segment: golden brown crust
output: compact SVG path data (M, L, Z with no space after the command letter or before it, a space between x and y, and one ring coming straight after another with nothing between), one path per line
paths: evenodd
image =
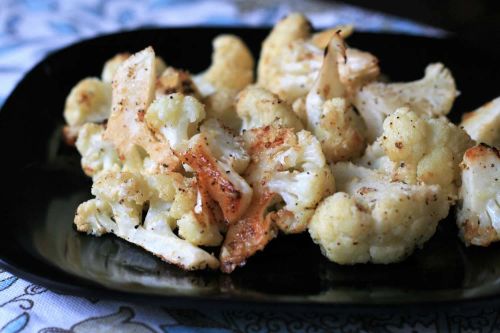
M481 161L484 160L484 156L488 156L492 153L496 154L497 157L500 158L500 152L497 148L493 147L491 147L483 143L480 144L469 149L465 151L464 158L471 162Z
M495 229L491 226L480 226L477 222L471 221L467 219L461 226L463 233L463 237L466 244L473 244L479 246L487 247L493 242L497 240L497 233Z
M247 207L242 200L242 194L239 189L234 185L226 175L226 171L221 168L213 157L206 142L202 136L198 142L184 153L182 159L186 163L196 172L196 175L199 185L206 189L211 198L219 204L225 219L230 223L234 223L243 215L244 211Z
M191 78L191 76L188 72L168 67L163 73L156 81L156 96L161 95L166 95L174 93L181 93L184 95L190 95L198 99L202 99L197 88Z
M144 113L153 99L155 78L154 67L154 53L151 46L127 59L120 67L116 73L113 82L112 111L103 137L114 144L121 156L126 156L137 145L145 149L152 159L159 164L163 165L165 169L172 171L177 168L179 161L167 141L162 137L155 136L144 121Z
M224 273L231 273L237 266L241 266L245 264L247 259L258 251L263 250L267 243L277 235L277 230L272 218L273 214L265 215L267 209L272 202L274 197L273 193L266 192L262 195L255 195L249 209L243 218L229 227L226 237L222 246L220 257L221 269Z

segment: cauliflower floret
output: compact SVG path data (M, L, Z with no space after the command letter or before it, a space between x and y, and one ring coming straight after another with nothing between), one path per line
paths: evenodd
M155 91L156 98L175 93L180 93L184 95L189 95L201 100L201 96L196 86L192 80L191 76L188 72L176 69L172 67L167 67L164 71L158 78L156 82L156 93Z
M144 115L152 101L155 93L155 56L153 48L149 47L129 57L121 64L114 76L112 96L112 112L107 124L104 139L113 143L120 155L125 157L129 155L140 147L145 150L151 159L159 165L164 165L169 170L175 170L180 163L168 142L164 137L158 136L149 128L144 120Z
M179 93L174 93L169 95L157 98L149 107L146 112L144 119L149 127L156 133L161 134L173 149L178 152L183 152L187 147L188 139L196 133L198 125L205 116L204 106L196 98L189 96L185 96Z
M324 200L317 209L309 225L309 231L314 242L319 244L324 255L332 261L342 264L352 264L369 262L386 264L402 260L412 253L416 247L421 247L435 232L438 222L447 215L449 206L439 186L422 184L412 185L392 181L390 177L382 173L344 162L333 165L333 173L336 180L338 192Z
M130 53L119 53L110 59L106 61L102 71L101 77L102 81L111 84L114 76L121 64L127 60L131 56ZM161 57L155 57L155 68L156 76L158 76L166 69L166 65Z
M330 41L333 37L337 35L344 39L348 38L354 31L354 25L342 25L332 28L328 29L312 34L311 39L310 37L312 43L319 48L323 49L327 47Z
M207 143L214 157L222 163L230 167L239 174L243 174L250 162L250 157L244 148L244 143L242 137L233 135L231 131L223 127L219 122L214 119L210 119L205 121L204 121L200 128L200 132L207 139Z
M500 146L500 97L499 97L486 104L474 111L464 114L460 125L477 143L484 143L491 146L499 148Z
M292 103L301 97L305 97L312 88L317 79L322 66L324 55L324 49L315 47L309 40L301 40L292 42L283 55L280 69L267 86L265 87L275 93L288 102ZM346 94L350 96L361 86L377 78L380 72L378 64L378 59L369 53L351 48L346 48L342 54L338 54L339 58L337 62L340 80L345 88Z
M310 34L310 24L302 14L293 14L277 23L263 44L258 69L258 84L279 96L291 105L298 99L306 96L311 89L318 76L323 59L324 49L333 37L346 38L352 31L352 27L342 27L330 29L313 35ZM349 95L362 85L375 79L380 73L377 58L369 53L354 49L348 48L339 60L340 79Z
M439 184L448 195L450 201L454 201L456 198L460 175L459 164L466 149L474 144L467 133L450 122L445 117L435 118L429 118L425 115L421 115L406 108L401 108L385 119L383 126L383 135L379 140L385 153L394 164L394 171L393 178L413 185L418 181L428 184Z
M282 52L292 41L304 39L310 35L311 28L311 24L306 17L298 13L292 13L284 18L275 25L271 32L264 41L262 45L258 67L258 84L269 89L271 82L274 78L278 74L282 59Z
M212 64L206 71L195 76L193 79L205 99L204 101L207 107L207 118L216 118L225 125L236 131L240 128L241 122L234 108L234 102L238 92L253 82L254 59L250 51L243 41L236 36L230 35L220 35L214 39L213 44Z
M243 265L249 257L259 250L263 249L270 240L276 236L276 226L287 233L296 233L304 231L317 205L323 197L333 192L334 188L334 180L324 158L319 143L311 133L303 130L295 134L292 129L269 126L246 131L244 137L251 159L250 165L245 172L245 178L253 189L253 197L248 210L241 219L229 227L220 255L221 269L225 272L231 272L238 266Z
M350 159L359 156L365 148L365 141L363 135L364 125L361 119L352 109L345 98L345 89L340 79L337 62L340 54L341 56L345 54L345 45L340 37L334 36L330 42L329 46L326 51L322 67L316 82L307 96L305 108L306 108L307 127L319 139L326 159L333 162Z
M191 138L189 144L189 148L183 156L184 162L189 165L196 174L199 184L206 189L209 195L219 206L225 219L229 223L234 223L242 216L249 206L252 196L252 189L236 170L245 171L249 158L241 145L240 140L232 135L218 124L216 120L212 119L202 126L200 133Z
M304 128L300 120L295 114L287 103L283 101L277 96L263 88L255 86L249 86L240 93L237 98L236 109L238 115L242 120L242 130L247 130L253 128L263 127L272 124L289 128L293 128L298 131Z
M216 258L187 241L179 238L172 232L172 219L178 217L180 211L177 211L177 216L171 216L170 212L175 204L175 185L169 184L183 177L179 174L161 175L155 181L164 184L155 188L150 187L147 179L138 173L118 172L104 172L97 175L91 192L97 197L80 205L75 216L75 224L78 230L99 236L105 233L113 233L119 237L144 248L144 249L169 262L188 270L210 268L216 269L219 264ZM180 219L188 219L187 215L191 214L192 210L186 210ZM147 213L142 224L142 212L147 206Z
M421 114L426 114L434 116L444 116L449 112L458 93L456 89L455 82L450 71L440 63L427 65L424 78L417 81L402 83L382 83L378 82L365 85L354 94L353 103L364 119L367 126L367 136L370 142L374 141L382 132L382 127L384 119L398 108L405 106L409 107L415 112Z
M109 117L111 110L111 86L103 82L96 78L86 78L79 82L71 91L66 100L64 112L64 116L66 121L69 126L80 126L88 122L98 123L104 121Z
M484 145L479 145L467 150L464 155L461 165L462 171L462 185L459 192L460 203L457 214L457 224L460 230L460 236L466 245L471 245L488 246L492 242L500 240L500 153L498 149Z
M246 45L239 37L232 35L220 35L213 40L213 44L212 65L205 71L197 76L199 81L208 83L216 89L223 88L227 88L240 90L253 81L253 73L254 61L251 53Z
M82 125L89 122L96 123L102 122L108 118L111 112L111 97L112 93L110 85L96 78L87 78L82 80L76 85L72 89L66 99L64 112L63 114L67 124L63 130L64 138L68 144L73 144L77 138L78 132Z
M81 162L82 168L86 175L91 176L95 175L103 170L121 170L122 166L122 162L119 157L113 145L102 138L104 131L104 125L100 124L88 123L81 127L76 143L76 147L82 157Z

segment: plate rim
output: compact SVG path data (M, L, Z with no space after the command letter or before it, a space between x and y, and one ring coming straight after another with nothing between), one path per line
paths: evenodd
M500 292L488 295L476 296L464 299L445 299L430 301L381 302L365 303L334 301L318 301L304 300L300 301L282 300L268 300L245 296L228 294L224 297L213 297L213 295L162 295L139 292L128 292L111 288L80 276L67 272L53 264L49 266L56 274L74 278L80 282L76 285L55 280L31 272L25 267L20 266L14 259L4 252L0 243L0 267L14 275L32 283L40 285L50 290L77 296L86 296L91 295L106 299L170 305L185 308L216 306L218 307L243 308L251 307L268 308L284 307L290 309L336 310L350 310L354 309L362 311L385 310L397 311L418 308L433 310L454 307L473 307L479 304L500 305ZM250 31L269 31L270 27L238 27L218 26L198 27L194 26L178 27L164 27L145 26L137 28L122 30L80 39L62 47L48 52L24 74L11 91L0 108L0 116L4 114L19 87L43 66L54 58L72 48L101 39L116 38L132 33L176 31L194 31L202 29L225 32ZM458 41L457 36L437 37L417 36L397 33L360 32L356 34L372 35L403 36L409 38L427 40L440 40ZM32 260L40 261L39 257Z

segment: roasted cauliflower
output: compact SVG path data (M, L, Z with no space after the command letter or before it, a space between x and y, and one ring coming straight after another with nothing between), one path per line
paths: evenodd
M234 130L239 130L240 121L236 114L234 107L234 101L239 91L253 82L254 60L250 51L243 41L239 38L233 35L221 35L214 39L213 44L212 65L204 72L197 75L193 78L201 93L207 106L207 116L210 118L215 118Z
M241 91L237 97L236 108L237 115L242 119L242 130L262 127L273 124L281 127L293 128L297 131L303 129L303 125L300 120L288 104L272 93L263 88L252 85Z
M99 236L105 233L113 233L119 237L144 248L144 249L169 262L188 270L210 268L216 269L219 264L216 258L191 243L176 236L173 231L173 227L178 218L190 220L193 208L176 210L180 205L176 205L177 194L189 189L187 189L178 183L178 179L183 177L177 174L163 175L162 185L152 188L144 177L137 173L119 172L103 172L98 175L92 188L92 192L96 198L83 203L78 208L75 218L75 226L80 231ZM147 212L143 223L142 214L146 208Z
M465 131L453 124L445 117L433 118L411 111L407 108L401 108L386 118L383 124L383 135L379 140L385 153L394 164L393 173L393 179L400 180L410 184L421 182L428 184L439 184L452 202L456 200L458 186L460 182L460 173L459 164L466 149L474 144Z
M278 22L263 42L254 83L254 59L250 50L241 39L233 35L221 35L214 38L211 66L194 76L187 71L167 66L150 46L135 54L121 53L106 61L100 78L87 78L79 82L67 97L64 114L67 123L63 133L68 144L76 143L83 171L92 178L94 198L79 205L74 221L77 230L97 236L111 233L185 270L212 268L229 274L281 233L293 234L307 231L328 259L340 264L376 263L387 264L403 260L432 237L440 221L447 216L452 205L457 204L457 222L460 236L466 245L486 246L500 239L500 154L496 146L500 145L500 97L464 116L460 128L446 118L458 93L451 72L441 63L428 64L423 78L414 82L396 83L374 82L380 75L378 59L370 53L348 47L344 40L353 32L353 26L344 26L313 33L311 24L303 14L293 13ZM205 247L216 247L210 254Z
M365 128L362 120L352 109L348 101L344 98L346 93L344 86L340 79L338 61L339 58L345 57L345 46L341 38L334 36L326 50L323 64L316 81L311 90L307 96L305 107L305 116L307 120L307 127L316 137L320 142L324 153L327 160L334 162L351 159L360 156L365 147L365 140L363 134Z
M78 138L76 142L76 147L82 157L81 160L81 166L86 175L93 176L104 170L121 170L123 164L118 155L113 145L107 141L103 140L104 126L100 124L86 123L79 131Z
M341 27L332 29L312 35L310 32L311 28L310 24L302 14L291 14L277 24L263 43L258 68L258 84L276 94L291 104L301 97L305 97L312 87L317 78L323 59L324 49L333 37L344 38L349 34L349 27ZM340 78L349 93L366 83L375 79L379 74L378 60L371 54L354 49L348 48L339 63Z
M118 69L131 55L125 52L126 53L121 53L117 54L113 57L106 61L103 68L101 76L102 81L111 84L114 76ZM161 57L155 57L155 73L158 77L166 68L166 64Z
M158 98L165 95L169 95L175 93L180 93L184 95L189 95L201 100L201 96L198 90L189 73L185 71L176 69L172 67L167 67L163 72L156 81L156 89L155 94L157 99Z
M324 200L318 207L309 224L309 232L314 242L320 246L323 254L330 260L340 264L351 264L372 262L385 264L403 260L417 248L422 246L435 232L438 222L447 215L449 207L445 196L438 185L417 184L413 185L393 181L388 175L346 162L340 162L332 166L338 192Z
M365 121L367 128L367 136L370 142L374 141L377 137L381 135L383 122L386 117L397 109L401 107L407 106L415 112L421 114L426 114L434 116L443 116L448 114L458 93L456 89L455 82L451 73L442 63L429 64L426 69L424 78L416 81L404 83L388 83L374 82L361 87L354 95L353 102L355 106Z
M155 92L155 56L153 48L149 47L131 56L121 64L114 76L112 96L112 111L103 136L105 140L112 142L120 155L124 157L141 147L156 164L164 166L169 170L174 170L179 166L179 161L165 137L158 136L149 128L144 120L144 116L153 99Z
M204 105L195 98L190 96L185 96L180 93L174 93L169 95L159 97L151 104L144 115L144 119L148 127L164 138L173 149L178 152L183 152L187 147L189 138L196 134L199 123L205 118L205 112Z
M500 148L500 97L493 100L474 111L464 114L460 126L478 143L483 143L495 147Z
M472 245L487 246L491 243L500 240L500 154L499 149L482 144L466 150L461 164L462 174L462 184L459 193L459 205L457 213L457 222L460 232L460 236L466 245Z
M183 155L183 161L195 172L199 184L207 191L209 195L219 206L225 219L229 224L236 223L241 217L247 209L251 201L253 190L240 174L245 170L249 161L249 157L243 148L241 140L233 135L227 130L220 126L217 120L211 119L204 123L200 130L200 133L190 139L188 149Z
M80 81L71 91L67 97L63 114L66 122L66 125L63 132L67 143L74 143L77 137L78 131L82 125L89 122L96 123L100 123L107 119L111 112L111 97L112 91L110 85L96 78L87 78Z
M270 126L249 130L243 135L251 161L244 175L246 180L253 187L253 197L248 210L242 218L229 227L220 255L221 269L225 272L231 272L238 266L243 265L249 257L259 250L263 249L270 240L276 236L277 232L276 227L287 233L298 233L304 231L317 205L323 197L333 192L334 188L334 180L326 163L319 143L311 133L303 130L295 134L293 129Z

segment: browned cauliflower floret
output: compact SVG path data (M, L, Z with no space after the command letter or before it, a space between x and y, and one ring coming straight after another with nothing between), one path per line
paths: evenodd
M286 233L296 233L304 231L317 205L323 197L333 192L334 182L331 172L327 166L319 143L311 133L303 130L295 134L294 130L290 129L269 126L261 128L249 130L244 135L246 146L251 158L250 164L245 173L245 178L253 189L253 197L248 210L241 219L229 227L220 255L221 269L225 272L231 272L238 266L243 265L249 257L259 250L263 249L270 240L276 236L276 226Z
M349 103L344 97L346 92L339 75L338 59L345 56L345 47L341 38L334 36L331 41L326 51L322 66L317 79L311 90L307 96L305 107L305 116L307 120L307 128L317 137L321 144L324 153L327 160L335 162L344 160L348 160L359 156L365 148L365 140L363 134L365 128L362 119L354 112Z
M111 97L112 93L110 85L96 78L87 78L80 81L71 91L66 99L64 112L63 114L67 125L64 129L65 140L70 144L74 143L77 137L80 127L86 123L98 123L102 122L108 118L111 112Z
M301 14L297 13L292 13L277 23L264 41L262 45L260 57L258 65L258 84L268 88L271 82L277 74L281 65L283 50L288 47L290 42L306 38L310 35L311 25L307 18Z
M185 71L176 69L172 67L167 67L163 72L158 78L156 82L156 90L155 94L157 98L175 93L180 93L184 95L189 95L201 100L201 96L189 73Z
M354 31L354 25L343 25L339 26L314 33L310 38L312 43L319 48L323 49L327 47L331 39L336 35L340 36L341 38L345 39L351 35Z
M460 126L477 142L486 144L495 147L500 148L500 97L493 100L474 111L464 114Z
M455 201L457 194L457 189L460 182L460 173L459 164L465 150L474 144L465 131L456 126L444 117L438 118L430 118L425 115L421 115L406 108L400 108L385 119L383 126L383 133L380 139L382 147L385 153L394 164L393 177L412 185L419 181L428 184L439 184L447 194L450 201Z
M105 233L113 233L119 237L124 239L141 247L166 261L177 265L187 270L210 268L216 269L219 264L216 258L191 243L176 236L173 231L177 220L189 219L193 218L194 202L190 205L179 205L177 195L183 195L189 188L181 184L182 176L178 174L166 174L147 177L138 173L120 172L103 172L96 177L92 190L96 198L81 204L78 208L75 218L75 224L78 230L98 236ZM215 245L222 240L218 230L208 228L204 231L212 234L212 239L205 239L206 245ZM146 217L142 218L143 210L147 210ZM151 182L155 183L153 188Z
M484 145L479 145L467 150L464 155L461 165L462 173L462 184L459 193L459 205L457 213L457 224L460 230L460 236L466 245L470 245L489 246L492 242L500 241L500 153L498 149Z
M234 103L238 92L253 82L254 61L251 52L241 39L232 35L221 35L214 39L213 44L212 64L206 71L194 77L194 81L205 99L204 101L207 107L207 117L217 119L225 125L237 131L240 126L240 121L234 109Z
M349 34L350 29L343 27L328 30L311 36L310 31L310 24L302 14L293 14L277 23L263 44L258 67L258 84L276 94L291 104L308 93L316 80L322 64L324 49L333 37L344 38ZM340 79L349 94L353 92L360 86L375 79L379 74L378 60L371 54L354 49L348 48L339 61Z
M279 126L301 130L303 126L300 120L292 110L289 104L283 101L277 96L263 88L252 85L241 91L237 98L236 109L238 115L242 120L242 130L247 130L253 128L258 128L273 124Z
M153 99L155 91L155 56L153 48L149 47L129 57L121 64L116 73L113 81L112 112L107 124L104 139L113 143L120 155L126 157L139 147L145 150L152 160L159 165L164 165L169 170L175 170L180 163L168 142L163 138L156 135L149 128L144 120L145 113Z
M228 131L220 126L216 119L210 119L201 128L200 133L190 139L188 149L183 155L183 161L195 172L199 184L207 191L209 195L219 206L225 219L229 224L237 222L246 211L252 198L252 189L239 173L243 172L248 164L249 158L242 146L241 140L233 135Z
M102 81L111 84L114 76L118 69L122 64L124 62L131 56L130 53L121 53L117 54L106 62L104 65L101 76ZM158 57L155 57L155 73L157 77L166 69L166 65L162 58Z
M435 232L438 222L447 215L449 207L446 198L439 186L422 184L412 185L394 181L384 173L353 165L352 163L341 162L332 166L338 192L324 200L317 209L309 225L309 231L313 240L320 245L323 254L332 261L342 264L352 264L369 262L386 264L403 260L417 248L422 246Z
M382 127L384 119L398 108L406 106L410 107L415 113L437 116L444 116L450 111L457 94L455 82L450 71L440 63L430 64L425 70L425 76L421 80L404 83L385 83L377 82L366 85L358 90L353 99L353 103L365 121L367 128L367 136L370 142L374 141L382 132Z

